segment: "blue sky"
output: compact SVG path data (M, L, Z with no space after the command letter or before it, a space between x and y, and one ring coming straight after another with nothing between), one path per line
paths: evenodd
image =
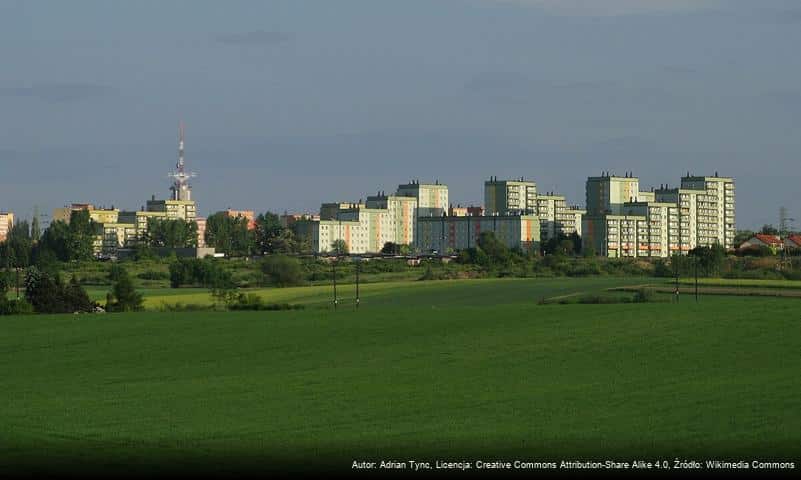
M675 184L684 173L729 175L737 179L738 227L776 223L780 204L801 224L801 205L798 201L801 148L801 4L795 1L655 0L372 0L58 2L0 1L0 208L30 217L34 204L45 213L68 202L87 202L127 209L138 209L152 193L165 198L176 155L177 124L182 118L187 127L186 156L189 168L198 173L193 190L203 215L228 207L277 211L315 211L323 201L355 200L414 178L448 183L453 204L482 203L484 180L490 176L534 178L541 190L564 192L571 203L583 204L585 178L603 171L634 171L644 187Z

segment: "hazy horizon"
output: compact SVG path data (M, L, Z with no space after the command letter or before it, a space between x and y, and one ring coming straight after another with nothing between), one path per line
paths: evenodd
M586 2L579 0L465 0L212 2L208 1L72 2L0 1L0 50L5 68L0 73L0 208L29 219L36 204L43 214L75 201L138 210L151 195L167 198L176 157L178 120L186 122L186 168L197 173L192 192L202 216L226 208L281 212L317 211L322 201L353 201L415 179L448 184L452 204L483 204L483 182L491 176L533 179L540 190L563 193L571 204L584 204L585 179L603 171L635 173L643 190L665 184L676 186L683 174L732 176L737 182L737 228L757 228L765 223L777 224L780 205L801 225L801 207L796 199L801 151L801 57L801 5L794 1L680 0Z

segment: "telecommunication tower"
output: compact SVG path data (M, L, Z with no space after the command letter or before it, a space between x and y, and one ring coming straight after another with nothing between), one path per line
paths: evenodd
M176 171L167 175L174 180L171 187L172 195L172 200L191 201L191 185L188 183L190 178L196 177L195 172L185 172L184 149L184 126L182 121L179 124L178 152L178 159L176 165Z

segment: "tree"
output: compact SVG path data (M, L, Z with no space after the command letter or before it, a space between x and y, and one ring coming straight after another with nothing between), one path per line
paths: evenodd
M148 223L147 232L144 239L144 243L150 247L158 247L179 248L196 247L198 238L197 231L197 223L193 221L186 221L182 219L168 219L148 218Z
M344 239L336 239L331 245L332 252L338 255L346 255L350 252L347 244Z
M719 274L725 260L726 254L725 250L720 244L715 244L710 247L700 246L689 251L689 256L694 257L697 263L699 275L708 276Z
M34 266L27 269L25 281L25 298L32 305L36 312L43 313L58 313L89 312L93 311L96 304L90 300L86 292L73 275L69 285L64 285L60 276L41 271Z
M39 220L39 211L38 206L34 206L33 217L31 222L30 233L30 237L33 242L37 242L41 236L41 230Z
M51 252L53 257L60 261L69 261L71 256L70 243L70 231L68 223L59 220L50 223L48 227L43 233L37 247L36 257L41 256L41 252L46 251Z
M262 271L268 278L272 284L281 287L300 285L303 281L304 277L304 273L299 261L295 258L284 255L277 254L265 257L261 265Z
M505 263L510 259L511 253L508 247L498 239L492 231L486 231L480 233L477 243L481 250L483 250L493 263Z
M400 255L400 245L394 242L388 241L383 246L380 253L387 255Z
M143 309L143 295L135 290L131 277L124 268L119 268L115 274L116 279L110 296L107 296L106 310L115 312L138 311Z
M779 232L777 228L776 228L771 224L766 224L761 228L760 233L770 235L779 235Z
M91 220L89 211L85 209L81 209L72 211L68 228L69 233L68 240L68 248L69 260L90 260L93 256L93 248L94 240L97 235L95 222Z
M224 212L219 212L212 215L207 218L205 238L206 244L213 247L218 251L225 253L228 257L235 256L246 256L252 253L254 245L254 235L252 231L248 230L248 220L243 217L233 217L229 216Z
M254 242L256 251L263 255L277 252L275 242L284 232L289 230L282 226L278 215L269 211L257 216L255 223Z
M271 240L271 253L276 253L285 254L298 252L298 245L291 230L287 229L282 229L278 235Z

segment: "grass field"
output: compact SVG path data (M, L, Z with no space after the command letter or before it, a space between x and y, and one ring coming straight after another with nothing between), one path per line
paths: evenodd
M3 413L0 417L0 468L64 468L135 472L161 468L203 468L205 472L241 468L317 468L323 465L346 470L354 459L620 458L801 458L801 382L801 316L797 299L730 297L704 297L702 302L600 305L536 305L538 298L596 291L625 283L618 278L452 281L365 285L361 310L310 308L304 311L167 313L5 317L0 342L0 387ZM314 288L264 291L269 300L321 305L331 290Z

